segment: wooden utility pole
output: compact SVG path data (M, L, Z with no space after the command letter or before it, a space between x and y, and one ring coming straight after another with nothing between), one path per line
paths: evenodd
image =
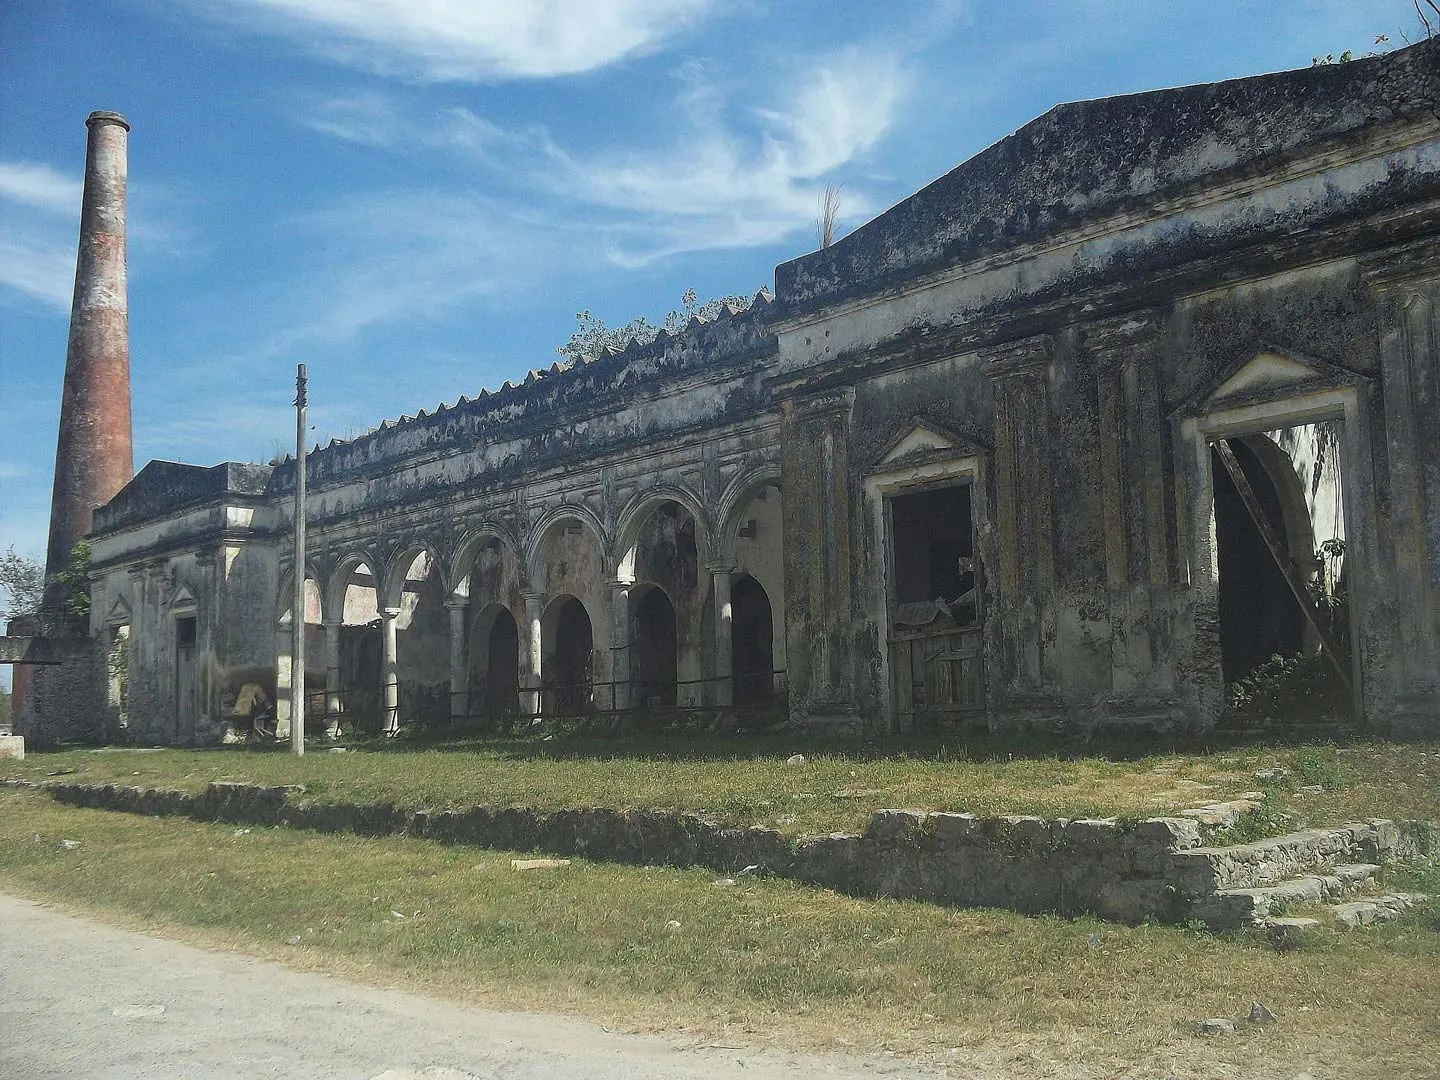
M294 754L304 756L306 691L305 650L306 515L305 511L306 489L306 444L307 386L306 365L302 363L297 366L296 393L296 467L294 525L294 589L293 612L291 743Z

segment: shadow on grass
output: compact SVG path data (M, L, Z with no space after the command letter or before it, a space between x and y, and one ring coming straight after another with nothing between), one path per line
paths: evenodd
M1102 759L1121 762L1175 754L1201 754L1238 749L1354 746L1385 741L1360 732L1298 727L1254 733L1216 730L1204 735L1155 735L1068 737L1056 735L949 731L925 734L829 736L783 731L715 733L684 731L629 733L621 735L571 734L495 735L457 733L443 728L411 729L398 739L367 738L347 739L343 744L351 751L378 754L421 751L470 751L510 760L559 760L740 761L782 760L799 753L807 757L839 756L856 761L903 760L973 762Z

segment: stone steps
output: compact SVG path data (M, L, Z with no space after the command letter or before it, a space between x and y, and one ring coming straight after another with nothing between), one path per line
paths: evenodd
M1396 823L1384 819L1321 829L1310 829L1242 844L1223 846L1203 846L1174 851L1170 857L1170 878L1189 898L1202 899L1227 891L1261 888L1308 875L1327 875L1335 865L1382 863L1403 854L1403 837Z
M1268 886L1219 890L1212 895L1192 902L1191 917L1202 921L1213 930L1222 931L1263 923L1272 913L1290 906L1319 903L1352 893L1370 884L1382 868L1375 863L1338 864L1325 874L1296 876Z

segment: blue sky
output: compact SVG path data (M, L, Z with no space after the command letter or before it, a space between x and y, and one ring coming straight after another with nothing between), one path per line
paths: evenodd
M291 443L294 364L310 364L314 441L345 436L549 365L584 307L614 326L642 314L657 322L693 286L702 298L768 285L774 265L813 248L817 195L826 183L843 185L842 228L864 221L1058 102L1305 66L1316 53L1370 50L1375 34L1414 32L1412 0L891 0L28 0L0 5L0 544L43 556L79 211L87 113L116 109L131 120L129 282L136 460L266 460Z

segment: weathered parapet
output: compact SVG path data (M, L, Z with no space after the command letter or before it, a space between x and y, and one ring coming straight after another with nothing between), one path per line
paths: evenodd
M758 873L791 879L858 896L915 899L948 905L998 907L1026 913L1089 914L1132 924L1152 917L1173 922L1198 917L1220 929L1243 925L1255 907L1249 890L1308 872L1345 875L1348 859L1380 863L1415 853L1415 840L1391 821L1359 823L1227 847L1204 847L1207 838L1222 835L1189 818L1065 820L1023 816L981 818L970 814L899 810L878 810L866 831L791 839L770 828L720 826L696 815L665 811L594 808L542 811L523 807L411 810L386 802L351 804L306 800L303 787L214 782L198 795L172 789L49 783L37 785L59 801L78 806L246 825L280 826L372 836L406 835L451 844L538 851L630 864L705 867L721 873Z
M326 493L353 484L365 485L367 503L414 502L427 486L453 486L455 478L431 468L431 454L468 454L466 482L499 482L578 458L593 459L598 452L649 443L668 433L756 416L765 396L755 368L773 357L777 343L768 317L769 300L761 294L747 310L737 313L726 309L709 322L695 319L676 332L662 332L654 341L579 362L530 371L522 381L427 411L385 421L365 435L316 447L309 459L311 517L323 521ZM294 461L289 458L276 469L268 489L272 496L287 497L294 489ZM383 479L392 474L404 481L393 492ZM655 408L658 399L668 399L667 408ZM643 415L636 411L637 402L646 405Z

